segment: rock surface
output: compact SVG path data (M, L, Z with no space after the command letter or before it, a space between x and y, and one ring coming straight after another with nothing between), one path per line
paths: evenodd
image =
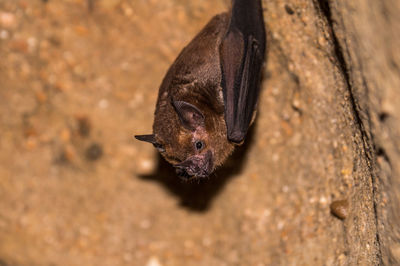
M268 40L268 62L266 66L258 118L245 145L238 149L230 161L207 181L196 183L182 183L175 175L173 169L159 158L151 145L133 140L132 135L150 133L158 87L167 69L178 53L212 16L229 8L229 0L195 1L62 0L56 1L0 0L0 265L295 265L368 265L400 263L399 201L400 177L400 34L400 2L393 0L378 1L372 0L339 1L315 0L263 0ZM342 221L331 214L331 202L348 201L347 217Z

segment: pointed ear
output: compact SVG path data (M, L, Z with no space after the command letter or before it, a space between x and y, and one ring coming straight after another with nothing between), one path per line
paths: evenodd
M160 144L156 141L155 136L154 134L150 134L148 135L135 135L135 138L141 141L149 142L149 143L153 144L154 147L160 152L165 152L165 148Z
M172 103L178 115L183 126L188 129L192 131L194 131L198 126L202 126L204 123L204 116L202 112L195 106L191 104L184 101L172 101Z
M150 134L148 135L135 135L135 138L140 141L148 142L153 144L153 145L157 143L155 137L155 135L154 134Z

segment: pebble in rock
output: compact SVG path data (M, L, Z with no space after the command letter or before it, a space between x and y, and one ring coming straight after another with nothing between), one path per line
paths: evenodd
M338 200L333 202L332 202L330 206L331 213L338 218L342 220L343 220L348 216L349 208L349 204L347 200Z

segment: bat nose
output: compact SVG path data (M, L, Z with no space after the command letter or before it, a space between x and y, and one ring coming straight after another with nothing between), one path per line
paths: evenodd
M179 177L183 179L186 179L187 180L191 178L192 177L194 176L192 175L191 175L184 169L180 168L176 168L176 172L178 176Z
M188 159L183 162L173 165L175 166L177 175L185 179L189 179L192 177L196 177L203 178L208 177L211 173L213 169L212 155L211 151L209 151L201 158L193 158L193 157Z
M187 161L185 164L180 164L173 166L176 168L176 172L178 176L185 179L189 179L195 176L197 177L201 177L201 169L196 165L192 163L193 164L189 164Z
M176 169L177 174L181 177L190 178L192 175L193 177L192 168L193 162L190 160L186 160L182 162L177 164L173 165Z

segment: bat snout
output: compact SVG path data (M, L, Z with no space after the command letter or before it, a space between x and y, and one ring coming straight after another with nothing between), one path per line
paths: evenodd
M209 151L203 155L197 155L190 157L186 160L178 164L173 165L176 169L177 175L185 179L189 179L193 177L202 178L208 177L212 172L213 170L212 154L211 151Z

